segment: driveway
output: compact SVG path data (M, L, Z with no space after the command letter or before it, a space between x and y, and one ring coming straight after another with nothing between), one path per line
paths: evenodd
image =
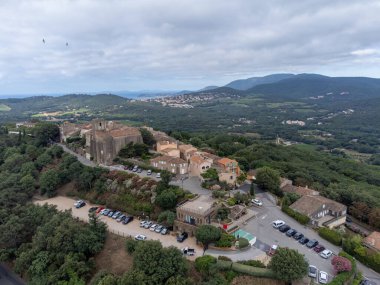
M185 247L196 248L196 255L188 258L194 260L197 256L201 256L203 252L202 248L196 244L195 238L190 237L186 239L183 243L178 243L175 236L169 235L162 235L158 233L152 232L148 229L140 228L139 224L140 220L134 219L133 221L126 225L117 222L113 219L99 214L99 219L105 223L106 223L108 231L124 237L133 237L138 234L142 234L146 236L148 240L158 240L166 247L173 246L181 249ZM97 205L87 203L84 207L77 209L73 206L75 201L74 199L66 197L60 196L55 197L44 200L39 200L34 202L35 204L42 205L46 203L51 205L55 205L59 211L71 210L73 216L83 221L88 222L88 210L92 207Z
M255 195L263 201L263 206L259 207L253 206L258 213L255 219L250 220L243 228L243 229L257 237L257 242L255 246L263 250L267 250L272 245L276 244L280 246L295 249L305 256L309 263L316 266L320 270L327 272L331 277L333 274L331 263L331 259L325 260L312 250L303 245L299 244L296 240L288 237L283 233L272 227L272 221L277 220L282 220L291 227L301 232L310 239L315 239L335 254L338 254L342 249L324 240L314 231L300 224L282 212L280 208L276 206L272 198L268 198L269 193L262 192ZM379 283L380 279L380 275L358 262L358 268L363 274L367 278Z

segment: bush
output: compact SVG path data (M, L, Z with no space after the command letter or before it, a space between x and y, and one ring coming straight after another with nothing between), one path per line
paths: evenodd
M325 227L318 229L318 234L323 238L332 243L335 245L340 246L342 242L342 238L340 233L335 230L334 230L327 228L323 228Z
M241 249L245 248L249 246L249 241L247 239L243 238L240 238L238 239L239 249Z
M238 263L250 266L261 268L266 268L266 265L259 260L246 260L244 261L240 261L236 262Z
M341 252L340 251L339 256L348 260L351 262L351 270L348 272L342 272L337 275L336 276L330 283L329 281L329 285L342 285L347 284L347 282L351 277L352 279L353 275L356 271L356 263L353 257L348 254L345 252Z
M212 193L212 197L215 198L221 198L225 197L226 193L226 191L220 190L214 190Z
M137 245L137 241L133 239L129 238L127 238L125 244L126 249L129 254L132 254L134 252Z
M283 206L282 209L282 211L286 213L288 215L293 218L297 221L303 225L305 225L309 223L310 222L310 218L306 216L295 211L289 207L285 206Z
M209 271L211 265L216 263L217 259L215 257L208 255L204 255L204 256L196 258L195 261L195 267L197 271L202 273L207 274Z
M223 247L225 248L230 247L232 246L235 239L236 238L232 235L226 233L222 233L221 236L221 237L216 243L215 241L215 246L219 247Z
M228 261L232 261L229 257L223 256L218 256L218 260Z
M227 200L227 204L230 206L234 206L237 202L235 198L232 197Z
M335 273L348 272L350 272L352 269L352 265L350 260L344 257L340 256L334 256L331 262L332 266L333 265Z

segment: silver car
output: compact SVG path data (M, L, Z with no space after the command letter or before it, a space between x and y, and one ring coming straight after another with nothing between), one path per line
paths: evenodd
M328 282L328 275L327 273L323 271L319 271L318 279L319 283L323 284L327 284Z
M316 267L312 265L310 265L309 268L308 272L308 276L312 278L316 278L318 274L318 270L317 267Z

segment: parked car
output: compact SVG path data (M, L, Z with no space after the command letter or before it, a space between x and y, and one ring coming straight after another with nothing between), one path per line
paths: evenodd
M309 248L312 248L316 246L317 244L318 246L318 241L314 239L312 240L311 240L305 245Z
M378 285L376 283L372 281L367 279L363 279L363 281L362 279L359 285Z
M155 231L155 228L159 225L156 224L154 224L150 226L150 231Z
M140 222L140 227L144 227L147 222L150 222L146 220Z
M96 211L97 214L101 213L104 209L104 207L98 207L98 209Z
M323 271L319 271L319 275L318 279L319 283L324 284L328 283L328 275L327 273Z
M110 210L110 211L107 216L110 217L112 217L115 212L114 210Z
M316 252L319 253L323 251L324 249L325 251L325 247L323 245L319 244L317 245L312 249Z
M138 166L133 166L135 167L131 170L134 172L136 172L138 170Z
M123 214L119 216L116 221L118 222L122 222L124 219L125 221L126 215Z
M279 231L283 233L287 232L290 228L290 226L289 226L285 224L286 225L281 225L283 226L279 227Z
M91 207L89 210L90 213L93 212L97 211L98 207Z
M308 238L304 236L304 237L301 238L298 242L303 245L307 244L309 241L309 239Z
M332 252L330 250L326 249L324 250L320 253L320 256L325 259L327 259L331 257L332 256Z
M110 209L105 209L101 211L101 214L105 216L107 216L110 211Z
M150 221L149 221L145 223L143 227L147 229L151 227L150 226L154 223Z
M308 276L312 278L316 278L318 274L318 270L317 267L313 266L314 265L309 265Z
M155 232L158 233L160 233L163 227L164 226L158 225L157 226L155 229Z
M161 231L162 236L163 235L166 235L168 233L168 229L164 227L163 227Z
M285 223L285 222L281 220L277 220L272 222L272 226L275 228L278 228L286 224Z
M188 233L186 232L185 232L181 233L181 234L177 236L177 240L178 242L182 242L187 239L188 235Z
M142 173L143 170L140 168L138 168L137 173Z
M263 204L263 202L261 200L257 199L253 199L251 200L254 205L258 206L262 206Z
M123 221L122 223L125 225L132 221L133 221L133 216L127 216Z
M151 175L152 174L152 170L148 170L147 173L147 175Z
M278 245L272 245L270 249L269 249L267 253L269 256L273 256L276 252L278 248Z
M114 212L114 214L112 216L113 219L116 219L121 215L123 214L119 211L118 211Z
M299 232L297 232L294 236L293 234L293 238L296 240L299 240L305 236L301 233Z
M142 241L146 240L147 238L145 235L139 234L135 236L135 240Z
M74 203L74 206L78 209L86 205L86 203L82 200L78 200L78 201Z
M161 174L159 173L157 173L156 176L156 178L161 178Z
M195 255L195 249L193 248L186 247L182 249L182 251L184 255L193 256Z
M135 168L132 166L131 166L127 169L131 171Z
M295 229L289 229L286 233L287 236L290 237L294 236L297 232Z

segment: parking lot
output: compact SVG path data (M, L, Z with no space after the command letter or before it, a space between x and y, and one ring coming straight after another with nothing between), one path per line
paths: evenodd
M185 247L194 248L196 249L195 255L188 258L192 259L196 259L194 258L203 254L203 250L200 246L196 245L195 238L188 237L184 242L180 243L176 241L176 237L170 234L166 235L162 235L159 233L153 232L148 229L142 228L140 226L140 221L136 219L126 225L119 223L114 219L102 215L98 215L101 221L105 222L108 226L108 230L114 233L125 237L129 236L133 237L139 234L146 235L148 240L158 240L166 247L173 246L181 249ZM75 200L70 198L61 196L58 196L53 198L42 200L35 201L36 204L42 205L46 203L51 205L55 205L57 209L63 211L72 209L72 215L84 221L88 221L88 214L90 208L99 205L87 204L83 207L78 209L74 207Z
M281 247L286 247L298 250L302 255L303 253L310 264L316 266L319 270L327 272L329 275L329 280L331 280L333 276L333 269L331 265L331 259L324 259L317 253L313 250L301 244L292 237L288 237L285 233L281 233L278 229L273 228L272 222L276 220L282 220L292 228L304 234L309 239L315 239L327 249L331 250L334 254L338 254L340 250L339 248L320 238L316 232L298 223L281 211L281 209L274 204L271 200L267 198L268 193L258 193L256 196L263 201L263 206L259 207L255 206L254 207L258 214L255 219L250 220L247 225L242 228L257 237L257 240L255 246L266 252L271 245L278 245Z

